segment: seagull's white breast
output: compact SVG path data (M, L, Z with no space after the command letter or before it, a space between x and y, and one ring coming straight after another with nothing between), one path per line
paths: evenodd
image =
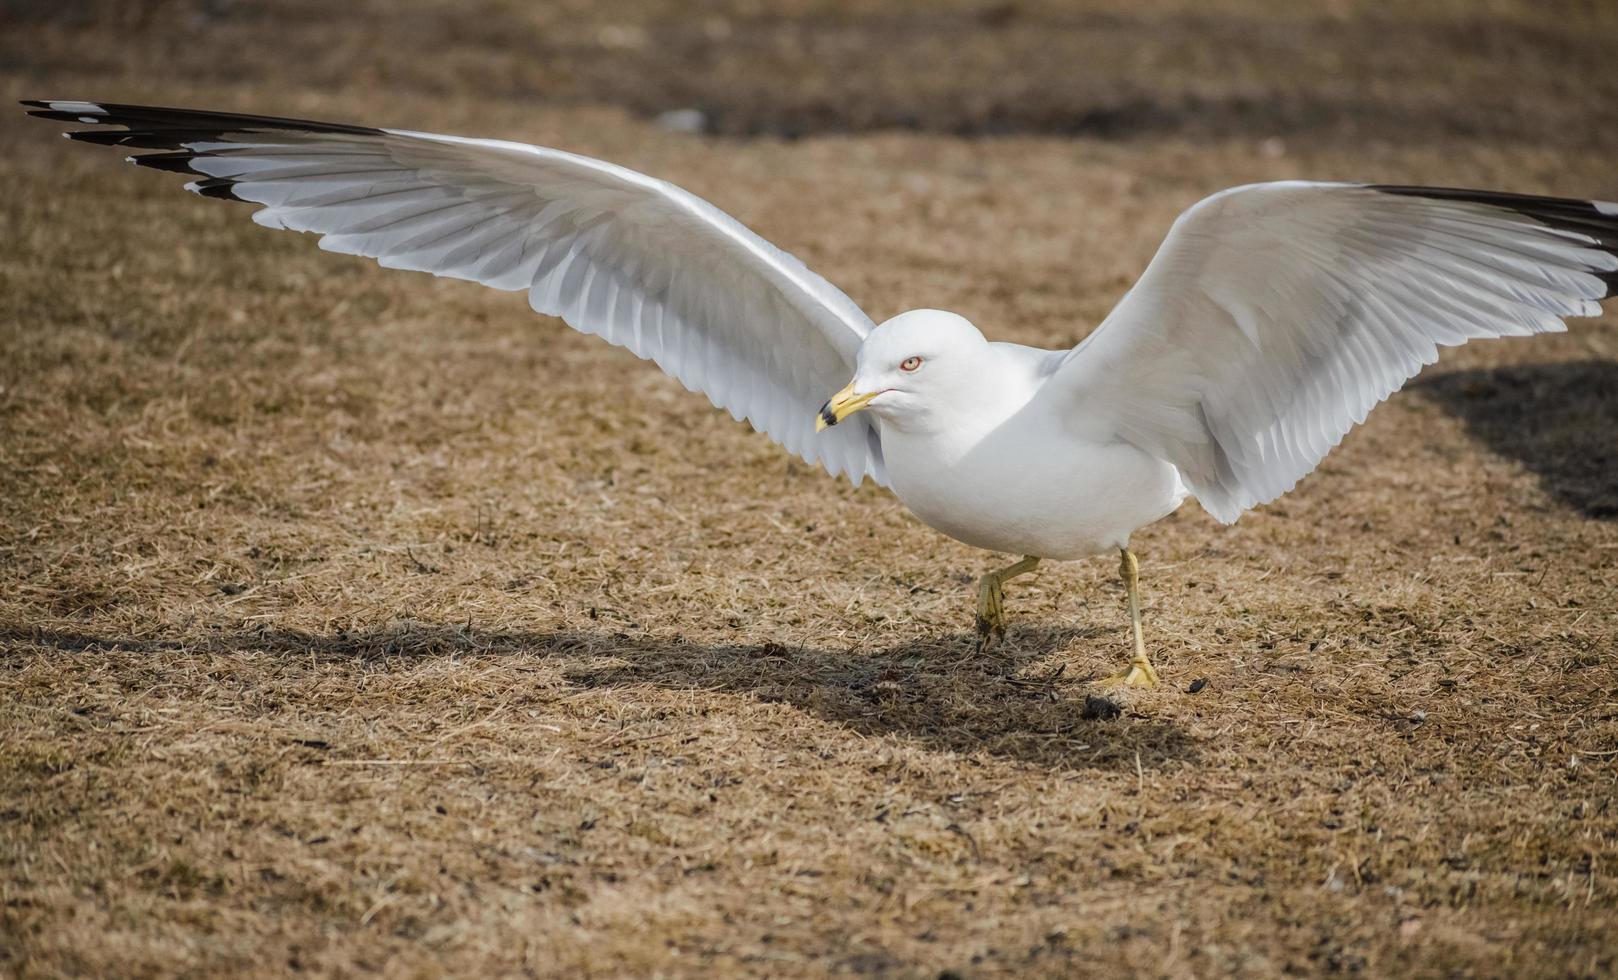
M930 526L969 545L1003 553L1057 559L1084 558L1124 546L1133 531L1174 511L1187 492L1174 466L1122 441L1100 442L1081 438L1053 400L1025 397L999 401L981 398L966 405L948 425L926 431L906 431L883 425L882 446L893 491L908 508ZM1035 383L1026 377L986 377L979 391L1006 391Z

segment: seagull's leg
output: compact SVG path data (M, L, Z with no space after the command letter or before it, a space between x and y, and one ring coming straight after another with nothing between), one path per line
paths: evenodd
M977 628L979 636L979 649L985 649L1004 635L1006 625L1003 604L1003 584L1013 578L1034 570L1041 560L1037 557L1028 556L1006 568L986 574L980 579L977 612Z
M1155 687L1159 682L1159 675L1148 659L1143 638L1139 599L1138 563L1134 554L1127 547L1121 549L1120 574L1126 586L1128 605L1131 618L1133 639L1133 654L1129 669L1107 679L1107 683L1133 687Z

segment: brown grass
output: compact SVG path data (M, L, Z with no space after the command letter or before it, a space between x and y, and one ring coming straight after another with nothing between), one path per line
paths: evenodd
M993 559L927 531L883 491L831 483L620 351L528 314L520 299L327 254L20 117L0 112L0 873L0 972L17 975L623 975L1378 974L1610 975L1618 972L1618 320L1580 321L1569 334L1466 348L1381 410L1292 495L1224 530L1193 506L1141 534L1151 646L1172 683L1105 719L1085 711L1093 680L1121 662L1126 626L1111 561L1048 567L1011 587L1011 642L991 656L972 652L969 584ZM1268 1L1101 6L1076 22L1033 1L991 9L982 31L948 28L964 64L998 66L1005 92L1034 93L1098 23L1112 31L1093 86L1002 115L1009 138L963 140L935 64L893 58L859 119L770 59L794 37L845 39L849 72L913 32L918 8L829 0L774 12L713 4L710 48L620 44L686 22L670 4L545 7L413 0L316 29L303 5L25 3L0 28L0 96L115 98L306 114L520 138L597 154L671 178L713 199L841 284L877 318L920 304L957 309L1000 338L1059 345L1083 335L1138 272L1177 211L1212 189L1271 176L1350 177L1618 197L1614 84L1609 8L1594 4L1414 4L1391 27L1381 4L1305 16ZM1300 121L1282 99L1229 129L1165 115L1112 141L1046 134L1121 91L1182 113L1227 88L1340 107ZM705 104L722 122L812 103L806 140L706 140L662 133L641 118L664 105ZM730 66L671 95L658 88L683 58ZM881 129L914 92L916 133ZM452 10L484 26L444 40ZM547 72L573 86L544 98Z

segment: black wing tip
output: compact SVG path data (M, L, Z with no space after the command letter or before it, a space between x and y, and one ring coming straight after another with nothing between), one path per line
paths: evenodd
M105 121L106 111L100 103L83 100L19 100L19 104L27 108L27 115L54 121L82 124L98 124Z
M130 145L139 147L139 138L143 135L122 130L80 130L66 132L62 135L71 140L99 145Z
M134 155L127 158L128 162L141 166L176 173L197 173L189 164L199 155L190 151L177 151L175 152L163 152Z
M1618 232L1618 204L1583 199L1533 195L1508 192L1461 188L1371 184L1368 189L1387 194L1477 204L1503 208L1557 226L1579 223L1586 227Z
M17 104L36 110L44 110L55 111L56 106L70 104L79 105L98 106L100 104L86 100L50 100L20 99Z
M1511 211L1551 228L1581 236L1598 249L1618 258L1618 203L1473 189L1403 185L1367 185L1368 189L1388 194L1483 205ZM1618 270L1591 270L1586 270L1604 283L1605 291L1599 299L1608 299L1618 295Z
M232 133L260 131L295 131L352 135L381 135L383 131L376 128L295 118L192 109L79 100L20 100L20 104L29 109L29 115L61 122L124 126L128 131L157 136L181 136L188 139Z
M178 173L199 173L191 164L197 157L210 155L209 148L196 149L196 143L233 143L242 134L281 132L375 136L385 135L382 129L280 117L73 100L19 100L31 116L75 124L117 127L73 130L62 134L75 141L140 150L164 151L129 156L127 160L141 166ZM187 185L188 189L206 197L243 201L234 191L237 179L209 176Z
M1600 299L1604 300L1618 296L1618 270L1604 272L1598 272L1593 274L1605 284L1606 290Z
M231 178L215 177L210 177L185 185L188 189L204 197L226 200L243 201L234 191L237 181Z

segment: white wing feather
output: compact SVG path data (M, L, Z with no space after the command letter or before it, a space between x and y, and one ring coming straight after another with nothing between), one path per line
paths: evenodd
M815 412L848 378L871 320L840 290L714 206L672 184L588 157L518 143L240 115L84 102L33 102L34 115L71 122L121 125L126 129L70 132L72 139L172 152L130 157L135 163L202 175L189 189L263 205L252 217L261 225L317 233L324 249L376 258L384 266L476 281L500 289L526 291L532 308L635 352L809 462L859 483L867 476L886 484L876 424L865 415L817 435Z
M1074 430L1093 438L1122 438L1172 463L1205 508L1224 523L1294 487L1375 406L1436 358L1438 349L1472 339L1565 330L1563 317L1597 315L1618 281L1618 208L1611 204L1446 189L1287 182L1239 187L1213 195L1182 214L1140 280L1091 336L1069 353L1048 382L1059 397L1069 397Z

